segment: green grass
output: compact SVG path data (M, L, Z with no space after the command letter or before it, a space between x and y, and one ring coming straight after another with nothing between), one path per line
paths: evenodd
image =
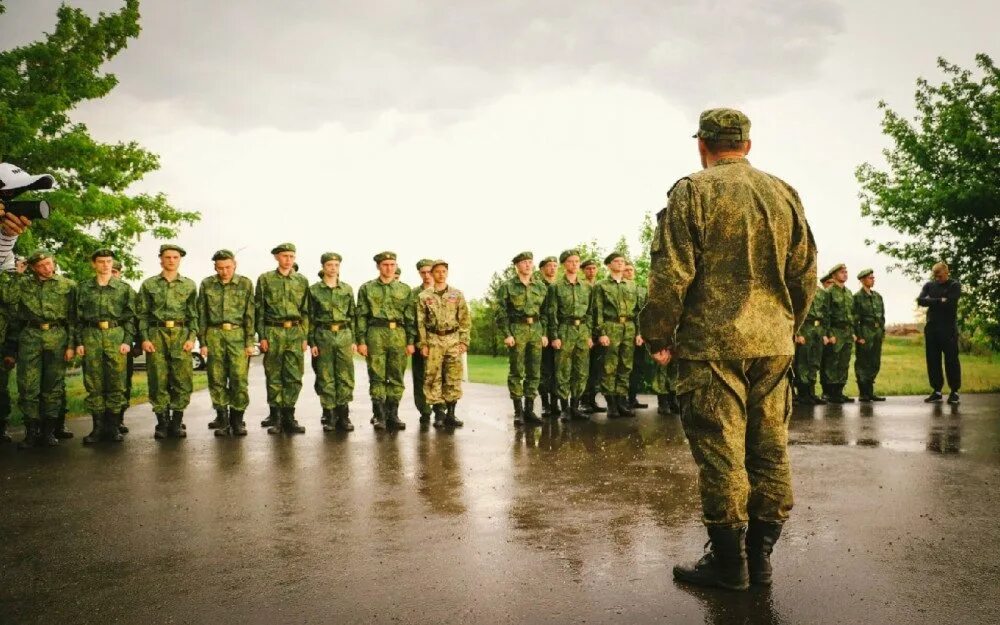
M885 395L919 395L929 393L922 337L918 335L909 337L887 337L883 350L882 367L876 383L876 391ZM961 392L1000 392L1000 354L984 355L962 354L961 358L963 384ZM507 356L496 357L477 355L469 355L469 375L472 382L500 385L506 385L507 369ZM857 389L854 381L852 357L852 370L849 384L845 392L853 396L857 396Z

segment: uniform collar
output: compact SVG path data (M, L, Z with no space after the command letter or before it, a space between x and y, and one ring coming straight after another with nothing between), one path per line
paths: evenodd
M728 157L717 160L712 166L713 167L735 164L749 164L748 158L744 157Z

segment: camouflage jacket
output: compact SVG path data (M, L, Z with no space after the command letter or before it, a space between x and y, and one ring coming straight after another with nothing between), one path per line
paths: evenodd
M428 346L427 338L428 334L443 333L449 334L457 332L458 336L458 342L468 346L470 341L471 323L469 308L462 292L449 286L444 291L437 291L432 287L422 291L417 300L417 312L418 346L422 348Z
M826 299L828 307L828 327L832 329L838 329L840 330L849 329L853 331L854 323L854 312L853 297L851 293L847 288L833 284L826 291Z
M406 333L407 345L414 345L416 340L416 305L409 286L397 280L385 284L378 277L363 284L358 291L357 306L356 340L359 345L365 344L367 331L373 319L377 319L381 322L394 322L402 325Z
M269 340L270 331L275 328L275 324L287 321L298 321L308 335L309 328L308 280L300 273L293 271L286 276L281 274L277 269L259 275L255 290L255 309L257 334L260 340Z
M107 286L100 286L95 277L78 284L76 298L76 326L73 341L78 346L83 344L83 329L88 326L92 326L101 321L112 321L125 329L124 342L130 345L136 333L136 314L135 310L136 296L132 287L120 279L112 277Z
M548 287L549 307L548 335L551 340L561 339L559 328L562 323L579 321L582 328L589 336L592 320L591 308L592 288L580 275L575 283L569 282L564 275Z
M882 296L873 290L867 293L863 287L853 295L854 334L861 337L862 329L885 331L885 319L884 304Z
M28 325L42 323L52 323L64 326L68 337L72 340L76 319L76 283L67 278L56 274L46 280L42 280L33 275L17 280L12 308L12 313L8 328L8 343L15 343L19 340L21 333Z
M629 321L635 321L636 312L638 308L639 295L635 282L623 279L616 281L611 276L598 282L593 291L593 316L595 332L598 336L607 336L611 324L621 323L622 319Z
M250 279L242 275L234 274L231 280L224 284L217 275L209 276L202 280L197 297L197 306L199 317L199 339L202 345L206 345L206 335L209 328L219 326L225 323L243 327L245 348L254 346L256 312L254 300L254 287Z
M793 336L804 320L816 290L816 248L798 194L782 180L752 167L745 158L728 158L678 181L668 194L668 206L657 215L657 226L651 245L651 261L648 302L641 315L641 332L652 353L670 347L679 358L697 360L716 360L788 355L794 354Z
M324 326L328 327L334 324L341 324L354 333L356 321L356 308L352 286L340 280L336 287L330 287L321 280L309 286L309 306L310 328L309 341L310 345L316 345L316 331Z
M182 321L189 331L187 340L194 341L198 333L197 288L194 281L178 274L175 280L169 282L160 275L151 277L144 281L139 290L137 306L138 332L143 341L150 339L150 328L161 322L170 321Z
M501 285L498 291L495 315L496 325L504 337L513 336L514 332L513 328L515 324L522 322L529 318L536 324L540 324L543 335L548 336L548 311L546 307L548 303L548 287L544 281L530 279L526 286L517 275Z
M799 333L804 332L807 327L817 327L822 336L827 336L828 328L828 307L827 294L825 290L818 287L814 298Z

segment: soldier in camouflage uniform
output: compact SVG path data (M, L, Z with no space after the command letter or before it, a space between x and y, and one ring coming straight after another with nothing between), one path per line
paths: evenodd
M637 332L635 317L638 300L638 295L635 284L624 278L625 257L621 253L613 252L604 261L610 272L610 276L598 282L593 292L593 316L599 344L606 348L601 386L607 404L608 418L631 417L635 416L634 410L628 405L629 384L635 348L643 344L642 336Z
M103 440L122 441L123 437L119 429L118 416L127 403L126 388L127 359L136 330L135 302L136 294L129 285L113 276L112 268L115 256L111 249L100 249L91 254L95 277L80 283L77 288L74 337L77 356L82 358L84 383L87 393L86 404L92 416L93 424L92 432L83 439L84 444L93 444Z
M697 138L704 170L679 180L668 194L668 207L657 216L657 228L652 242L649 300L641 316L642 333L657 364L664 365L676 356L679 368L678 389L682 410L682 423L699 471L699 487L711 548L699 562L673 568L677 580L740 590L771 582L770 554L793 504L787 445L787 425L792 407L787 375L795 348L792 338L806 317L816 286L816 250L798 195L786 182L752 167L745 157L750 148L748 118L733 109L714 109L701 114Z
M295 405L301 391L304 371L304 352L308 347L309 317L308 280L294 269L296 249L293 243L282 243L270 250L277 263L277 268L258 276L255 290L256 322L265 373L269 417L260 424L268 427L268 434L293 433L304 433L306 429L295 420Z
M542 349L548 345L548 289L544 283L534 278L532 274L533 256L532 252L522 252L512 259L517 272L514 278L502 284L498 291L495 318L498 329L505 338L504 343L509 353L508 389L514 406L514 425L543 423L534 410L534 401L540 381L541 355Z
M413 385L413 394L415 405L419 413L421 425L429 424L432 412L432 408L426 400L424 388L426 360L418 348L411 357L411 373ZM417 262L416 267L422 282L411 290L411 294L413 302L413 306L417 306L417 299L423 291L433 286L433 279L431 275L431 267L434 261L426 258Z
M882 296L873 290L875 280L873 269L864 269L857 276L863 287L853 295L854 333L856 337L856 351L854 367L860 394L859 398L861 402L885 401L885 397L879 396L874 391L875 380L880 370L882 347L885 334L885 311Z
M591 327L591 313L592 287L579 275L580 255L578 250L572 249L561 252L559 259L564 269L564 275L549 286L548 327L549 342L556 354L556 391L563 420L589 420L588 415L580 410L580 399L586 388L590 353L593 343Z
M850 397L846 396L843 391L848 379L852 347L854 340L853 298L851 292L844 286L848 276L847 267L843 264L838 264L827 273L832 279L832 283L825 291L824 299L827 305L827 341L822 358L823 378L823 399L831 403L841 404L855 401Z
M354 334L356 313L354 296L352 287L339 279L342 255L332 252L321 254L320 280L309 287L309 311L310 325L309 342L311 347L312 365L315 375L315 390L320 399L322 411L321 423L324 431L353 431L354 427L349 418L349 404L353 397L355 381L353 355L357 350Z
M539 391L541 401L543 418L553 418L559 416L560 410L557 404L556 385L556 368L555 364L556 354L550 342L542 351L542 356ZM558 261L556 257L550 256L542 259L540 263L536 278L541 281L548 287L555 283L558 271Z
M633 354L633 362L629 380L629 389L627 401L628 407L634 410L647 408L649 406L638 401L638 394L644 390L644 385L649 377L648 355L646 349L634 349ZM637 303L633 316L637 319L640 312L645 305L647 297L647 288L637 283L635 266L630 262L626 262L623 274L624 278L635 285L637 293Z
M677 364L675 360L664 367L655 366L653 370L652 379L650 384L652 392L657 396L657 415L668 416L672 414L680 414L680 406L678 402L676 389L678 373Z
M433 407L435 427L461 427L464 423L455 416L457 401L462 397L462 382L464 375L462 356L468 351L471 323L469 308L462 292L449 286L447 282L449 265L443 260L435 260L432 265L433 285L419 295L416 306L417 320L418 346L427 363L425 383L425 393L428 403Z
M247 432L244 421L244 415L249 402L248 389L249 358L254 354L255 320L254 286L249 278L236 274L236 260L233 251L221 249L211 256L216 274L203 279L198 292L197 305L199 318L198 329L201 356L205 358L210 395L217 417L207 425L219 437L230 435L245 436Z
M197 286L192 280L179 274L180 261L187 252L175 244L163 244L158 251L162 272L144 281L139 290L137 307L138 331L146 357L149 397L157 422L153 437L162 439L168 436L183 438L186 434L183 424L183 412L189 404L193 387L191 351L194 347L198 331Z
M21 447L58 444L57 438L71 438L72 434L64 431L65 376L66 364L74 357L75 351L72 344L75 313L76 286L74 282L55 273L55 262L51 252L39 250L29 256L30 276L21 279L17 289L5 350L5 364L10 365L16 353L19 404L24 415L26 431Z
M132 324L136 332L128 340L131 348L126 358L126 375L125 404L118 413L117 417L118 429L121 434L127 434L130 430L124 423L124 415L129 407L132 394L132 381L134 373L134 359L142 354L141 341L138 336L138 322ZM114 259L112 267L112 276L122 281L123 265L120 260ZM137 301L138 296L134 289L130 289L133 298L132 307L133 311L137 310Z
M824 347L827 343L828 308L825 290L818 288L804 322L794 339L796 345L794 361L794 368L797 391L795 399L799 405L824 405L827 401L815 395L815 382L821 366Z
M405 429L405 423L398 416L399 402L403 394L407 358L415 353L416 329L415 317L416 309L409 287L394 277L397 266L395 252L386 251L375 255L374 260L379 270L379 276L361 286L358 292L356 334L359 353L367 359L371 399L373 404L375 429Z
M598 343L598 336L591 322L591 329L594 333L592 337L592 346L589 356L589 366L585 391L581 398L581 411L587 413L601 413L606 412L606 408L596 403L596 394L603 375L603 357L606 349ZM580 265L584 275L584 282L591 287L591 293L596 285L599 268L597 261L593 259L587 259Z

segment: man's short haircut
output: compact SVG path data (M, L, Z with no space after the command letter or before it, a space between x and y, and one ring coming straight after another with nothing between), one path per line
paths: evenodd
M950 267L944 262L938 262L933 265L932 270L933 273L936 274L940 272L948 272Z
M730 139L703 139L707 149L713 153L717 153L729 151L741 151L745 149L747 141Z

